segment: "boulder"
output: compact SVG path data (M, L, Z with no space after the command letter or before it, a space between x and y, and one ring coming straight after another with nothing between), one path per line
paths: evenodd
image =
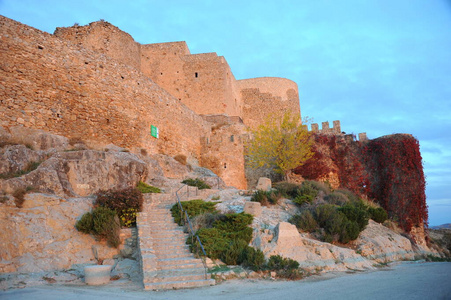
M68 138L58 135L47 132L43 130L35 129L19 126L10 127L10 141L13 143L28 145L32 148L36 150L46 150L50 149L63 150L68 148L69 144Z
M89 150L62 152L57 153L43 163L35 170L18 178L14 178L7 180L0 180L0 189L8 193L12 193L19 188L24 188L28 186L32 186L42 192L64 196L88 196L102 189L123 188L134 185L139 181L143 180L147 177L148 173L147 165L135 155L127 152L108 152Z
M271 179L264 177L260 177L258 181L256 189L258 190L262 190L267 191L271 190L272 186Z
M251 202L249 201L245 203L244 208L244 212L252 215L256 217L260 216L262 211L261 204L258 202Z
M369 220L367 227L360 234L358 239L353 242L358 252L363 256L381 263L384 262L400 260L409 260L414 259L415 253L411 243L409 239L380 224L373 221L374 220Z
M179 179L185 179L190 170L188 166L182 164L173 158L169 156L161 154L157 154L152 156L151 157L151 158L156 160L160 166L163 172L163 175L168 178Z
M24 145L7 145L0 149L0 174L13 173L26 169L30 163L34 162L38 162L45 159L46 155L41 151L34 151L28 148Z
M284 222L280 222L276 227L274 231L274 236L266 231L254 231L254 236L253 245L262 250L267 258L273 255L278 255L298 261L301 268L309 269L313 271L319 269L327 271L345 271L349 269L363 270L370 269L374 269L373 263L350 249L339 247L331 244L318 241L303 236L299 233L294 225Z

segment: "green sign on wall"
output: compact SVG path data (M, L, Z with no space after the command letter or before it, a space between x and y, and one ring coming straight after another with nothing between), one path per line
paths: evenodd
M151 136L157 138L159 137L159 132L158 128L153 125L151 125Z

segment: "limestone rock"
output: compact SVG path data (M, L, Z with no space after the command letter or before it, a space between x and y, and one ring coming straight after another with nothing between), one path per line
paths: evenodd
M43 151L34 151L30 149L23 145L11 145L0 148L0 174L10 173L14 173L23 170L27 167L29 163L33 162L37 162L43 160L46 156Z
M256 189L258 190L262 190L267 191L271 190L272 186L271 179L264 177L260 177L258 181Z
M202 180L209 185L213 189L218 189L225 188L225 184L223 180L210 170L206 168L200 167L195 167L188 175L187 177L192 178L198 178Z
M411 243L407 238L372 220L369 220L369 223L365 229L353 243L356 247L358 252L363 256L378 262L383 262L407 259L414 259L415 253Z
M10 128L10 141L19 144L30 145L33 149L38 150L45 150L52 149L63 150L68 148L69 144L68 138L58 135L47 132L43 130L35 129L19 126L15 126Z
M189 167L180 163L173 158L169 156L161 154L157 154L152 156L152 158L156 160L159 164L162 170L165 177L170 178L182 179L186 178L188 173L189 173Z
M244 206L244 212L252 215L256 217L260 216L262 211L261 204L258 202L252 202L248 201L250 202L246 202Z
M122 188L133 185L140 180L144 180L148 174L147 165L135 155L127 152L105 152L89 150L83 150L81 151L59 152L44 162L35 170L18 178L0 181L0 189L8 193L12 193L15 189L31 186L36 188L42 192L64 196L86 196L94 193L101 189Z
M74 226L77 219L92 208L92 198L70 198L66 200L58 196L35 193L25 195L24 207L20 208L13 206L1 206L0 211L0 272L38 272L42 271L68 269L74 264L95 263L91 245L97 245L99 257L105 259L111 258L118 253L118 249L108 247L105 242L97 242L92 236L78 232Z
M303 236L299 233L294 225L285 222L281 222L276 226L274 239L265 238L266 232L257 232L258 238L254 238L253 245L262 250L267 258L273 255L278 255L298 261L301 268L314 270L318 268L323 270L332 271L345 271L349 269L356 269L360 270L369 269L373 269L373 263L350 249L338 247L331 244L317 241ZM266 244L265 241L271 241Z

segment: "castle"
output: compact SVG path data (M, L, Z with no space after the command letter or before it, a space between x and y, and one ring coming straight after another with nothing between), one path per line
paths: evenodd
M0 104L1 126L8 128L16 125L46 130L73 138L79 138L99 145L112 143L131 150L144 149L150 154L185 155L188 159L213 170L229 185L245 189L246 183L244 168L243 140L247 134L247 128L254 128L264 120L269 113L289 111L300 115L298 91L296 83L288 79L271 77L236 80L225 58L214 53L191 54L185 42L179 42L143 45L138 43L128 34L107 22L101 21L87 25L56 29L53 35L38 30L2 16L0 20L1 39L1 75ZM158 137L151 133L151 127L158 128Z

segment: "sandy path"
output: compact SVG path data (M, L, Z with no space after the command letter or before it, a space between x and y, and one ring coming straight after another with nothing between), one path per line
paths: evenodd
M242 281L234 280L216 286L197 289L156 292L128 291L124 288L104 286L100 287L91 287L45 286L12 290L0 293L0 299L13 299L17 300L26 299L38 300L69 299L85 300L96 299L219 299L262 300L269 299L273 300L292 299L441 299L451 299L451 263L402 263L393 267L373 272L353 274L329 274L319 277L311 277L302 281L292 282L253 281L249 280Z

